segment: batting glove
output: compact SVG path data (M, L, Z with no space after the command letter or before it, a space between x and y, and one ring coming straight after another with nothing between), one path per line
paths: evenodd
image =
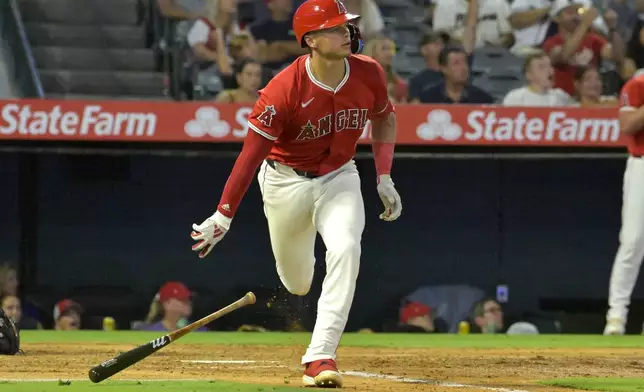
M380 219L387 221L393 221L399 218L402 212L402 205L401 198L394 186L394 183L389 175L380 175L378 180L377 191L385 207L385 211L380 215Z
M217 212L203 222L199 225L193 224L192 229L191 238L199 242L192 246L192 250L199 252L198 257L202 258L206 257L217 243L222 240L224 236L230 228L231 218L229 218L217 211Z

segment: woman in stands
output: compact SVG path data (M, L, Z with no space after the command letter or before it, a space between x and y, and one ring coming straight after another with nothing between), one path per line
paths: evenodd
M238 88L225 90L218 94L215 101L223 103L235 103L254 104L258 98L258 93L262 80L262 67L257 61L250 59L246 59L235 65L235 77Z
M206 10L206 17L196 20L187 36L187 41L195 57L194 61L199 65L199 71L197 75L197 84L202 85L210 92L215 94L223 90L221 76L233 75L233 63L228 50L228 45L232 36L240 32L236 17L237 5L237 0L209 0Z
M370 39L365 46L363 54L373 58L382 66L386 73L390 98L394 104L399 103L407 103L408 89L407 82L396 73L393 66L393 61L395 54L395 43L391 39L383 37Z
M258 46L253 37L246 32L242 32L232 37L229 44L229 51L235 65L235 67L245 61L248 60L258 61ZM261 68L261 81L259 89L265 87L275 74L270 68L263 66ZM237 80L237 76L234 72L232 75L223 78L224 89L236 89L239 85Z
M616 107L618 102L614 96L610 96L602 95L603 87L601 76L597 68L592 66L579 66L575 73L574 82L576 93L575 97L579 105L583 107Z

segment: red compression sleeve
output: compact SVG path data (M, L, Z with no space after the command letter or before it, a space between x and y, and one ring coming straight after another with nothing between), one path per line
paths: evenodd
M236 161L224 188L220 202L217 209L220 213L229 218L233 217L241 201L252 181L256 171L262 162L269 154L274 142L250 130L249 130L242 149Z
M376 171L378 176L383 175L390 175L393 161L395 143L391 142L384 142L374 141L372 144L372 149L374 156Z

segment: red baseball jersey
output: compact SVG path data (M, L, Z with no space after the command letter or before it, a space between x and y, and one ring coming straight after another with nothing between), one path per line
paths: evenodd
M602 37L594 33L587 33L581 41L577 50L573 55L569 64L558 64L554 66L555 71L554 76L554 87L562 89L571 96L575 94L574 79L575 70L579 66L599 66L601 58L601 51L608 41ZM565 40L561 34L556 34L545 41L543 45L544 50L548 53L555 47L563 47Z
M389 99L384 69L374 60L362 55L352 55L345 59L346 71L345 77L335 89L328 86L317 80L311 70L310 57L304 54L273 78L269 84L262 90L249 118L249 129L275 142L268 158L293 168L320 174L325 174L338 168L354 157L357 143L368 120L375 116L385 116L395 110Z
M626 82L621 91L620 96L619 111L635 111L644 105L644 75L642 75L631 79ZM628 151L633 155L644 155L644 129L637 131L636 134L628 136Z

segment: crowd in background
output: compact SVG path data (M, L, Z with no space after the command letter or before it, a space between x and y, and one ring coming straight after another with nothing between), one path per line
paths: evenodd
M375 58L386 71L391 99L395 103L462 103L537 106L616 106L615 97L624 82L644 66L644 40L643 28L644 0L605 0L599 4L590 0L422 0L427 12L423 25L424 33L418 38L418 54L424 59L424 68L405 78L396 70L397 44L389 35L377 0L344 0L347 11L362 15L358 23L366 42L363 54ZM277 73L306 51L295 41L292 29L292 14L303 0L156 0L159 21L157 25L157 47L165 58L169 89L176 99L201 99L229 103L254 103L259 90ZM497 47L523 62L523 86L517 86L499 97L473 82L473 64L479 51ZM239 18L239 9L251 2L255 8L252 18Z

